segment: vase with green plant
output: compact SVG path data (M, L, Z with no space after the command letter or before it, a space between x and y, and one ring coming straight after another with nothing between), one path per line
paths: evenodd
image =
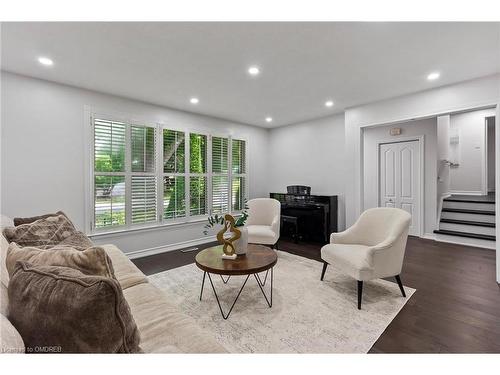
M240 233L241 231L241 236L236 240L233 243L236 255L242 255L246 254L247 249L248 245L248 232L245 224L248 218L248 207L246 201L244 207L244 208L240 215L237 219L233 217L234 223L231 227L237 228ZM225 215L214 214L207 218L207 223L204 227L204 231L203 232L205 235L209 235L210 231L217 226L221 226L223 231L228 227L226 221ZM219 240L222 245L224 243Z

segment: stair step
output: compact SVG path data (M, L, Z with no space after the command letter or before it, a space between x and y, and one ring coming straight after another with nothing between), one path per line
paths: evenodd
M458 212L441 212L441 219L463 220L481 222L485 222L494 223L496 218L496 216L492 215L488 215L474 214L466 213L466 214Z
M475 221L463 220L453 219L441 218L440 222L443 223L457 224L466 225L477 226L492 227L496 227L496 224L493 222L483 222Z
M481 234L465 232L461 232L448 230L434 230L434 233L447 235L461 237L472 238L486 240L492 241L496 241L496 236Z
M495 200L480 200L472 198L461 198L455 197L451 196L453 197L445 198L444 201L451 202L460 202L475 203L490 204L494 204L495 202Z
M442 212L452 212L469 214L473 214L490 215L495 215L495 211L487 210L476 210L466 209L448 208L444 208L443 207Z
M443 208L460 209L472 210L489 211L495 211L495 203L485 202L474 202L454 201L450 201L444 200L443 203Z

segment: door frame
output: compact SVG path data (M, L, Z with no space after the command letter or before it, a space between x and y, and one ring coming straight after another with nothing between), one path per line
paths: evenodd
M398 136L382 139L376 141L376 175L377 197L377 204L380 208L380 149L381 144L401 143L415 141L417 141L419 145L419 175L420 189L418 198L419 200L419 226L418 237L423 237L425 232L424 227L424 222L425 206L424 204L425 194L424 190L425 186L425 167L424 163L425 137L424 135L419 135L417 136Z

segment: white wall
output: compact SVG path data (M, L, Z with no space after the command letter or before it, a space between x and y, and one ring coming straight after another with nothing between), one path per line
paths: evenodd
M269 149L269 190L273 192L286 192L286 185L307 185L312 187L311 193L321 195L338 195L339 207L338 206L339 215L338 220L339 230L343 230L345 226L344 192L345 184L345 159L344 114L324 118L270 130Z
M485 165L486 161L485 146L486 135L485 130L486 117L495 115L495 108L455 114L450 116L450 132L459 134L459 142L456 146L458 150L458 167L450 168L450 187L451 193L476 194L481 194L487 190L484 184L486 180L486 172Z
M437 135L436 118L428 119L396 124L389 126L385 126L365 128L363 132L364 168L364 209L378 206L378 189L375 181L377 181L377 141L384 140L390 140L396 142L401 138L405 138L415 136L424 136L424 211L419 214L424 217L424 228L423 232L427 234L432 234L436 224L436 192L437 170L436 166L437 152ZM399 127L402 131L401 136L389 136L389 130L394 127Z
M84 107L89 106L105 110L127 114L154 122L160 122L174 126L236 135L248 139L249 179L249 197L262 197L268 195L268 130L139 102L114 96L2 72L1 131L1 187L2 213L9 216L30 216L62 209L68 214L79 228L84 228L85 213L84 169L85 165L84 156L87 146L84 141L85 127L90 125L84 120ZM185 226L174 226L96 238L97 243L115 243L125 252L159 247L202 238L202 224L192 224Z
M421 92L347 109L345 113L346 159L347 183L345 192L346 214L346 223L348 227L357 219L363 208L363 178L361 128L379 124L386 124L425 117L432 117L442 114L450 113L472 108L485 107L499 102L500 94L500 74L485 77L452 85L445 86Z

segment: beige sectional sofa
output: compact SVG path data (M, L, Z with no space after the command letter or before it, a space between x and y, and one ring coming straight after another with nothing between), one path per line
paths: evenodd
M190 317L180 312L178 308L170 302L168 296L150 283L145 275L114 245L103 245L112 261L116 277L121 286L141 335L141 347L145 353L225 353L226 349L218 343L213 336L206 332ZM1 263L0 308L2 328L0 332L1 340L0 352L12 352L21 346L20 337L7 319L8 315L8 277L5 265L5 259L8 243L2 234L1 239ZM3 216L2 221L2 226L13 225Z

